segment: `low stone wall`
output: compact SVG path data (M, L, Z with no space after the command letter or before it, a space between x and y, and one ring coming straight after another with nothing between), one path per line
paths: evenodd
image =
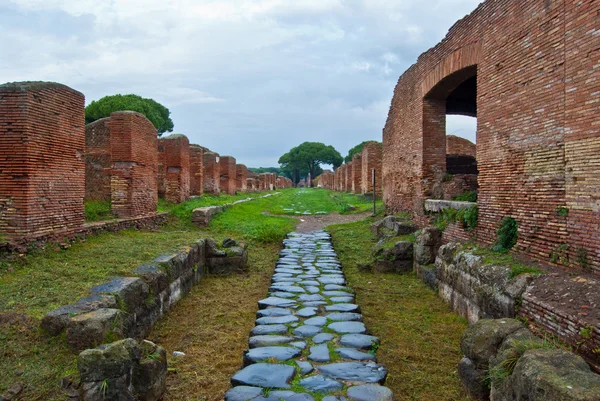
M587 401L598 400L600 396L600 375L593 373L582 358L566 350L554 348L543 340L535 336L516 319L482 319L468 328L463 335L461 342L461 349L465 356L458 364L458 373L467 391L476 399L496 401L541 401L560 400Z
M151 229L156 228L165 223L169 213L157 213L152 215L140 217L119 219L97 222L87 223L67 237L62 235L53 233L37 237L34 239L29 239L20 241L0 242L0 253L14 253L12 252L25 253L31 249L39 248L49 242L71 241L83 239L90 235L94 235L103 232L116 232L122 230L134 228L137 229Z
M131 277L116 277L105 283L91 288L89 295L70 305L60 307L46 314L41 322L41 328L54 337L66 331L66 341L72 349L79 350L94 347L117 338L143 338L166 312L183 297L208 273L224 274L245 268L247 257L247 245L234 245L229 251L220 251L212 239L201 239L175 253L162 255L149 263L138 266ZM210 266L219 266L211 269Z

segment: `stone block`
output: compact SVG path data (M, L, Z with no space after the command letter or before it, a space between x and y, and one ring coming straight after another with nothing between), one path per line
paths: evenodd
M196 225L200 227L204 227L208 226L212 218L217 214L223 212L224 208L223 206L208 206L210 207L205 207L194 209L192 213L192 222Z
M148 286L151 294L155 295L159 294L169 287L169 277L164 268L158 264L152 263L144 264L137 267L134 271L134 273L140 276Z
M74 304L62 306L49 312L42 318L40 326L44 331L53 336L57 336L65 330L71 317L75 316L102 308L117 308L117 302L115 297L111 295L101 294L95 294L81 299Z
M122 337L122 316L123 312L117 309L107 309L104 308L74 316L70 319L66 331L66 340L69 346L76 350L81 350L99 345L105 342L109 336L113 336Z
M92 287L91 292L97 294L111 294L115 296L119 308L126 312L131 312L136 310L144 304L149 294L149 287L141 278L133 277L116 277L107 283Z
M239 243L239 245L228 248L224 251L224 255L218 256L208 256L207 261L208 269L211 274L228 274L237 273L245 271L247 267L248 255L247 244L243 243Z

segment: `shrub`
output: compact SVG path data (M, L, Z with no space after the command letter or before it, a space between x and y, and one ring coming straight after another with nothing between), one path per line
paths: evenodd
M468 191L458 195L453 199L457 201L473 202L477 202L478 198L478 192L473 190L474 191Z
M497 238L493 248L494 252L506 252L514 247L517 242L518 236L518 225L516 220L510 217L506 216L501 219L499 230L498 228L497 233Z

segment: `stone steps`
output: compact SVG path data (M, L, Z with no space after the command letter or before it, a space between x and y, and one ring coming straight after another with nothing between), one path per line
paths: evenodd
M324 401L392 401L393 397L391 390L383 386L388 372L383 365L377 364L376 353L379 346L379 338L370 335L363 321L359 305L354 303L355 297L353 291L348 287L328 233L321 231L308 234L291 233L286 240L274 273L268 297L258 302L259 309L255 327L250 333L249 350L245 352L243 368L231 377L232 388L225 396L225 401L314 401L313 394L325 394Z

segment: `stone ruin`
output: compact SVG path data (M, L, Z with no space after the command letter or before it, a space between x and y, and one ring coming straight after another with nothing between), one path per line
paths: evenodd
M248 170L246 166L242 164L237 164L236 167L236 189L240 192L244 192L242 193L248 192L248 188L247 181Z
M204 153L206 149L198 145L192 144L190 146L190 196L203 196L203 163Z
M227 194L231 195L235 195L237 187L237 174L236 159L230 156L221 156L219 159L220 183L220 191Z
M165 199L170 202L175 203L181 203L188 199L190 195L190 148L188 139L185 135L175 134L160 139L164 147L165 159Z

